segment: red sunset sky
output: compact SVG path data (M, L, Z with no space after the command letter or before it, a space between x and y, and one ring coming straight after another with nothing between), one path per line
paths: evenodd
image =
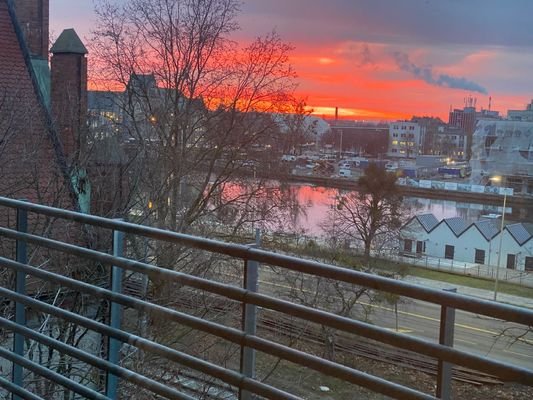
M289 0L249 0L243 2L239 23L242 28L233 37L243 44L275 29L283 39L295 46L291 59L299 78L298 95L305 97L317 115L333 116L334 107L339 107L341 117L352 119L367 119L376 120L410 118L413 114L438 116L446 120L449 107L462 107L466 96L476 97L478 108L488 108L489 95L492 97L492 108L505 114L508 109L522 109L533 97L533 31L530 20L533 10L533 1L527 0L500 1L496 0ZM93 2L89 0L50 0L51 30L56 37L63 28L74 27L85 42L89 41L91 27L94 23Z

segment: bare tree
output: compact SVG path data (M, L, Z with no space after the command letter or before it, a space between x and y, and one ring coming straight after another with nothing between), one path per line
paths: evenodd
M144 222L168 229L207 236L235 237L254 226L264 226L279 208L293 209L292 197L266 179L269 166L269 147L279 127L273 116L289 110L295 83L295 75L288 58L291 46L283 42L275 32L260 37L243 47L231 40L231 34L236 31L240 2L236 0L135 0L128 2L103 0L97 2L96 11L98 18L90 48L93 81L102 89L114 92L120 115L106 135L115 135L128 160L121 176L127 181L128 195L121 211ZM219 279L231 269L226 261L192 250L149 241L136 244L139 258L151 259L163 266L210 278L220 270ZM187 351L223 363L229 363L234 354L211 339L202 337L197 331L159 329L157 318L146 318L145 334L165 343L181 346L187 342ZM182 309L188 308L178 293L186 293L183 287L153 278L149 290L150 300ZM189 312L202 317L216 315L216 305L210 297L198 295L197 303ZM147 374L155 376L169 370L169 365L151 369L132 356L130 360ZM237 282L242 271L240 264L234 268Z
M381 238L390 239L401 226L402 217L401 208L402 200L396 185L396 175L388 172L374 164L370 164L358 181L358 192L353 191L343 195L339 195L336 200L336 207L329 212L328 229L334 232L336 239L348 240L362 243L364 250L364 263L368 266L372 249Z
M291 104L286 114L279 115L281 125L279 141L279 145L284 154L301 154L304 145L309 144L316 143L317 139L317 121L310 118L313 110L307 107L305 100L301 99L295 99Z
M285 110L294 88L294 73L288 62L289 45L283 43L275 32L258 39L243 49L230 40L230 34L237 29L238 2L234 0L151 1L137 0L121 5L105 0L97 6L98 22L91 48L96 76L101 84L124 90L122 101L124 135L129 139L130 158L135 159L126 175L130 180L129 188L133 195L126 208L136 208L159 226L185 232L209 233L203 227L217 223L218 216L228 214L224 208L239 208L241 217L257 211L257 207L250 207L250 198L265 190L264 181L243 179L253 166L253 146L269 141L276 124L270 115ZM228 187L242 185L247 189L234 196L229 195ZM239 220L225 227L233 228L239 225Z

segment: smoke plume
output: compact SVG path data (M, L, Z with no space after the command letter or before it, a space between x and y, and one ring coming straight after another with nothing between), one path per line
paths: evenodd
M447 87L455 89L461 89L469 91L478 92L484 94L488 93L486 89L480 85L463 77L456 77L445 74L434 74L431 66L427 66L421 67L411 62L407 54L400 52L394 52L394 56L397 66L402 70L408 72L432 85Z

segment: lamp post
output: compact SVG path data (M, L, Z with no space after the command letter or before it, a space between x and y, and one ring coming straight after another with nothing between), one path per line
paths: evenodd
M498 254L496 270L495 282L494 289L494 296L492 300L497 301L498 286L499 280L499 273L501 258L502 248L503 234L505 215L507 191L504 187L504 194L502 214L500 229L499 247ZM498 176L491 178L491 181L497 182L501 182L502 178Z

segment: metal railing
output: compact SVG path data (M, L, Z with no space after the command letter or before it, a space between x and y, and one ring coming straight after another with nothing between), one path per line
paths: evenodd
M15 289L0 287L0 295L15 304L16 311L14 321L0 317L0 327L15 334L13 352L0 347L0 357L13 362L12 382L1 378L0 384L16 398L33 399L40 398L24 387L23 370L28 370L89 399L116 399L118 379L126 381L154 394L172 399L189 399L194 397L176 387L126 368L120 362L119 347L125 344L215 378L234 388L243 400L255 396L276 399L295 399L300 397L254 379L254 358L256 350L267 354L394 398L419 399L450 398L450 368L454 364L498 376L501 380L533 385L533 370L527 369L453 348L453 311L458 309L533 327L533 311L512 306L473 298L451 292L436 290L383 277L262 250L253 245L232 244L159 229L0 197L0 206L17 209L17 230L0 227L0 238L17 241L16 260L0 257L0 267L16 272ZM378 290L439 305L441 310L439 343L394 332L384 328L257 292L257 270L259 263ZM257 335L253 318L255 307L287 315L437 359L439 366L436 395L425 393L305 352ZM243 260L243 288L156 266L124 257L119 244L124 234L137 236ZM230 299L243 305L242 329L226 325L121 293L121 276L124 271L136 272ZM126 308L160 317L198 331L212 335L239 346L241 350L240 368L227 368L121 329L120 312ZM112 230L116 236L113 255L65 242L27 233L27 213L33 213ZM26 250L28 244L111 266L113 279L110 290L28 264ZM45 335L26 326L24 311L28 308L73 323L110 338L107 357L102 357ZM109 325L49 303L40 298L28 296L25 292L27 275L68 288L74 293L81 293L112 303ZM105 391L85 385L42 366L25 356L25 343L30 339L90 365L107 374Z

